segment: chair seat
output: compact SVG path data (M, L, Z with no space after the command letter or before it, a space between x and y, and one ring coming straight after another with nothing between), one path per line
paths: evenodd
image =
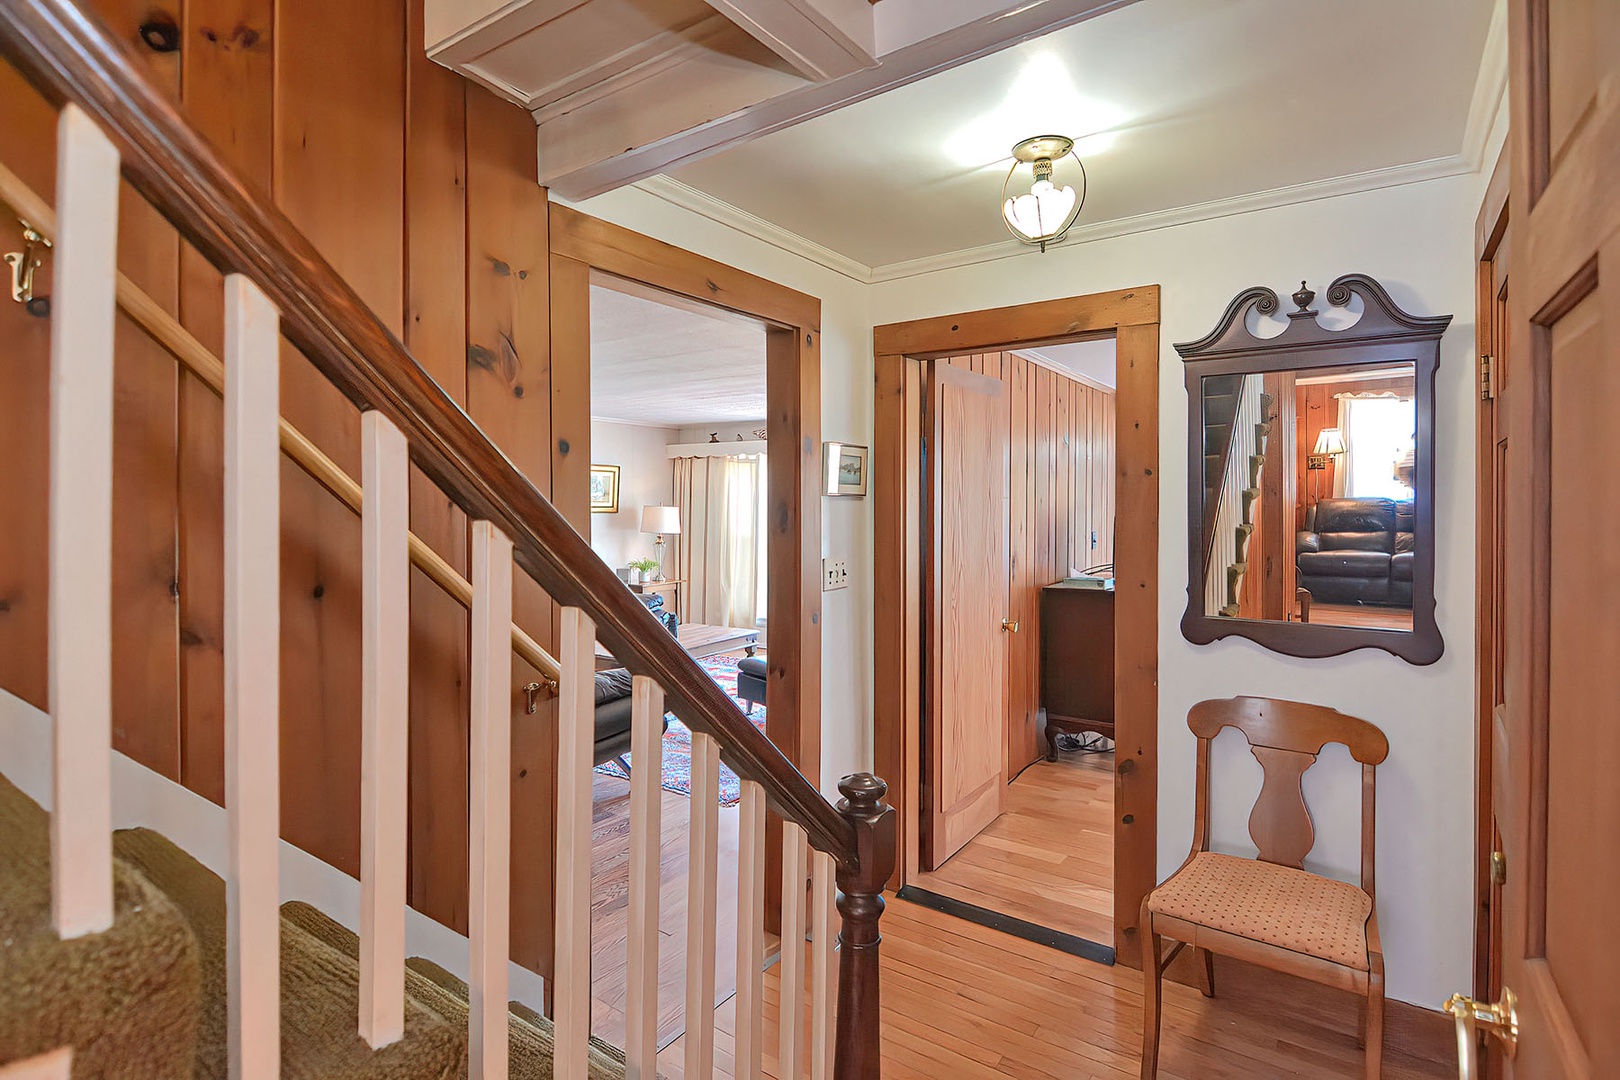
M1372 898L1355 885L1289 867L1203 851L1151 894L1146 905L1154 913L1363 971L1369 970L1366 925L1372 911Z

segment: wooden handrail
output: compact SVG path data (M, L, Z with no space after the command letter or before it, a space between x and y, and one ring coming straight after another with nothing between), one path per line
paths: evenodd
M179 363L202 380L216 395L223 395L225 369L223 363L152 298L120 271L115 285L118 306ZM280 445L283 452L317 482L357 514L362 510L362 487L284 417L279 420ZM55 211L4 164L0 162L0 200L49 240L56 239ZM408 535L410 561L463 607L471 607L472 585L424 541L412 533ZM513 651L542 674L549 692L555 694L560 673L559 662L514 622L512 626Z
M877 872L869 832L887 832L890 842L877 845L893 863L892 824L862 828L835 809L748 720L544 496L413 359L408 351L269 199L251 189L140 71L136 60L72 0L3 0L0 4L0 52L56 106L72 102L92 116L121 152L124 176L218 269L251 277L281 312L282 331L358 408L379 410L406 435L414 462L468 514L494 523L513 540L517 561L556 601L584 609L596 623L598 637L631 671L659 682L673 710L690 728L719 739L724 759L739 775L759 782L780 814L804 826L814 847L838 858L844 877L870 888Z

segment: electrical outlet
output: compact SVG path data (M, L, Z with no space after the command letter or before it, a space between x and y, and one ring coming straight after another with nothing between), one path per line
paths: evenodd
M846 560L840 559L823 559L823 592L846 588L848 584L849 574Z

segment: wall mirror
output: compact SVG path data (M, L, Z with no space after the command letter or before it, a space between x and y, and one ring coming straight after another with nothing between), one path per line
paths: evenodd
M1227 636L1244 636L1278 652L1307 658L1334 655L1360 648L1380 648L1416 664L1434 663L1444 650L1434 613L1434 382L1441 339L1452 316L1413 316L1399 309L1375 279L1354 273L1332 281L1320 306L1303 281L1285 318L1277 294L1267 287L1250 287L1233 300L1209 336L1175 347L1185 362L1189 409L1189 590L1182 634L1199 645ZM1281 332L1264 335L1281 320Z

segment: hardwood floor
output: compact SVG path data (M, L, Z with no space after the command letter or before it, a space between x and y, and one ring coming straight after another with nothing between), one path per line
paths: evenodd
M884 1080L927 1080L1013 1077L1034 1080L1135 1080L1139 1071L1142 975L1135 970L1098 964L892 898L882 923ZM1192 985L1166 983L1160 1080L1267 1080L1296 1077L1324 1080L1361 1078L1363 1054L1356 1044L1357 1009L1354 996L1217 957L1217 997L1206 1000ZM1388 1006L1383 1076L1388 1080L1444 1080L1457 1074L1450 1018L1392 1001ZM717 1011L716 1077L731 1077L734 1015L729 1002ZM776 967L766 974L765 1073L776 1079ZM683 1043L677 1039L659 1055L660 1075L681 1078ZM1172 978L1192 955L1186 953L1172 970Z
M616 1046L624 1045L625 1019L629 835L629 781L596 773L593 778L592 899L592 1032ZM664 791L661 816L662 848L661 858L659 1018L659 1040L661 1045L684 1031L687 853L690 800L686 795ZM735 992L738 837L738 808L721 808L718 864L717 1003Z
M1063 753L1055 763L1040 761L1026 769L1009 785L1006 812L937 871L917 875L914 883L920 888L1109 946L1113 944L1113 752L1109 754Z
M1322 624L1351 627L1410 631L1413 626L1413 615L1411 609L1387 608L1367 605L1312 603L1309 620L1314 624Z

